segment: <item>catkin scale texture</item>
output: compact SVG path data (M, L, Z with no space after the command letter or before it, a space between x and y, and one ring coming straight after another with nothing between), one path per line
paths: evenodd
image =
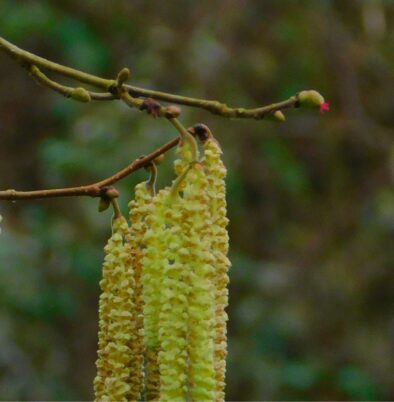
M182 233L180 229L180 223L182 219L182 199L174 197L170 194L167 199L167 205L164 215L166 231L164 239L166 246L162 255L163 265L163 276L161 296L161 307L159 319L159 339L161 347L159 354L160 380L160 396L162 401L186 401L187 389L187 366L188 362L187 349L187 312L188 308L187 299L189 288L187 267L184 263L182 252Z
M143 289L142 293L143 305L144 337L146 364L146 382L145 395L147 400L158 400L160 393L160 384L159 355L161 347L159 341L159 324L164 260L163 255L165 248L166 225L164 216L167 197L169 196L169 189L166 188L159 191L159 193L153 198L144 220L146 228L143 239L143 269L141 278Z
M177 401L224 401L225 360L227 353L226 325L227 317L225 310L228 302L228 270L230 263L227 257L228 243L225 191L224 181L226 170L221 160L221 150L215 139L211 136L203 143L204 157L198 162L198 152L194 138L184 135L177 150L178 159L173 163L177 177L170 186L163 189L153 196L151 181L137 185L135 191L135 199L129 202L131 229L123 218L114 219L113 233L105 249L106 253L101 284L103 292L100 298L100 320L99 347L95 385L96 400L140 400L143 380L143 357L145 357L145 381L144 400L168 402Z
M134 306L133 294L134 280L133 274L130 268L130 256L125 245L125 236L128 232L128 224L122 216L113 220L113 232L105 248L105 258L103 266L103 277L99 284L102 290L99 302L99 334L97 368L97 375L94 381L95 399L99 401L108 400L126 401L130 388L130 368L133 363L134 356L130 347L131 335L135 330L135 321L133 316Z
M127 237L127 243L128 251L131 257L131 263L134 276L134 288L133 297L135 310L133 314L135 318L135 331L131 336L131 340L130 347L134 357L133 364L130 371L130 391L127 397L131 400L139 400L143 386L144 340L143 305L142 294L142 278L143 240L146 229L145 218L149 212L152 199L151 189L146 182L137 184L135 188L135 198L129 204L131 228Z
M212 264L214 260L211 251L211 218L209 209L207 191L208 181L202 165L198 163L194 165L188 174L183 197L185 206L182 226L185 236L185 247L189 252L188 259L190 283L190 290L188 299L189 311L188 326L189 330L188 337L189 371L190 394L193 401L214 401L214 390L215 386L214 375L214 327L215 323L214 298L215 292L212 279L214 272L214 268Z
M211 232L211 249L213 254L215 271L214 272L213 281L215 289L215 339L214 344L215 384L215 401L224 401L224 395L227 348L226 323L228 318L225 309L228 304L228 281L229 283L228 271L231 263L227 257L229 240L227 229L228 219L226 215L225 183L226 169L221 159L222 152L219 144L213 137L209 137L204 144L204 157L202 162L205 168L207 174L208 186L209 208L212 221Z
M160 255L163 273L161 286L159 324L159 338L160 348L158 359L160 374L160 401L186 401L188 389L188 338L188 298L190 285L188 259L188 251L185 247L185 233L182 226L184 217L185 203L184 199L179 195L184 186L188 174L187 170L192 156L187 143L177 149L179 157L174 163L177 178L173 183L170 191L164 194L161 212L161 218L164 230L161 234L161 243L162 247Z

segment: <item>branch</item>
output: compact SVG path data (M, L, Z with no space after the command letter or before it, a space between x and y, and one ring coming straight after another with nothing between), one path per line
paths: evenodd
M286 120L281 110L301 106L319 108L323 112L328 110L329 105L319 93L312 90L300 92L284 101L253 109L237 108L230 108L226 104L210 100L192 98L131 86L124 83L131 74L127 68L122 69L115 80L106 79L55 63L19 48L0 36L0 51L3 51L29 72L39 83L66 97L85 102L92 100L110 100L119 99L131 107L146 111L154 117L165 117L172 123L181 135L146 156L139 158L123 169L108 178L93 184L76 187L29 191L19 191L12 189L0 191L0 200L21 200L78 196L105 197L110 190L112 185L135 171L150 164L153 160L175 146L181 138L187 138L188 132L177 119L180 113L180 109L174 105L162 107L155 99L178 104L205 109L211 113L230 118L242 118L261 119L265 117L278 121ZM63 85L47 77L40 69L45 69L90 85L105 91L106 92L95 92L89 91L82 87L71 87Z
M84 102L88 102L93 99L96 100L109 100L116 99L116 96L110 93L100 93L88 91L84 88L80 87L69 87L58 83L48 78L38 67L34 65L29 65L28 70L35 80L39 83L59 93L67 98L72 98L76 100Z
M99 197L104 196L110 187L110 186L134 172L148 165L155 159L177 145L179 141L179 136L149 154L134 160L131 164L109 177L93 184L76 187L63 188L59 189L49 189L30 191L19 191L12 189L0 191L0 200L26 200L63 197L82 196Z
M283 116L277 117L273 116L275 112L299 106L299 102L297 94L284 101L265 106L250 109L229 107L224 103L214 100L210 100L187 97L138 87L124 84L122 86L133 97L145 97L182 105L204 109L212 113L223 117L232 118L238 118L261 119L268 116L274 120L280 121L284 120ZM100 100L111 100L120 98L116 80L106 79L71 68L51 61L31 53L20 48L0 37L0 50L7 54L23 67L29 68L33 65L41 69L45 69L106 91L106 93L90 93L91 99ZM48 78L47 80L40 80L41 83L69 97L68 91L58 87L61 84L53 85Z
M101 89L108 90L114 82L113 80L108 80L59 64L38 56L19 48L1 37L0 38L0 50L4 51L7 54L23 67L27 65L35 65L40 68L46 69L74 79Z

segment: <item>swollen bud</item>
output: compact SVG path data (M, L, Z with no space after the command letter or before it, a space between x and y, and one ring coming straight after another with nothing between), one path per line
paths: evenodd
M129 79L130 75L130 71L128 68L124 68L118 73L117 80L117 85L120 86Z
M91 98L89 92L85 89L81 87L76 87L78 88L74 88L71 92L71 98L78 101L87 103L91 101Z
M170 105L165 108L165 117L168 118L176 118L180 115L181 111L181 110L178 106L174 105Z
M322 95L318 92L314 90L304 90L306 91L302 91L297 94L297 98L301 107L314 108L320 108L323 103L324 105L325 101Z
M156 157L153 161L155 165L159 165L164 159L165 158L165 154L164 153Z
M106 197L101 197L99 202L98 211L98 212L102 212L108 209L111 203L110 199Z
M110 187L106 190L105 195L105 196L111 200L111 199L118 198L119 196L119 192L116 188L112 187Z
M283 122L286 120L285 116L282 111L278 110L273 113L269 113L266 117L268 120L279 122Z

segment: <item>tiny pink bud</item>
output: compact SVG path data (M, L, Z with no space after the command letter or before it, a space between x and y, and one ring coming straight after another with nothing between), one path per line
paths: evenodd
M320 112L323 113L328 112L330 108L329 103L327 102L323 102L320 106Z

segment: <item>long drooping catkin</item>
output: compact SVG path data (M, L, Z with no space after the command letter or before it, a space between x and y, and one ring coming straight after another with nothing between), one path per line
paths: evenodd
M160 400L164 402L181 401L186 401L188 392L188 312L189 308L188 301L190 290L190 267L188 263L189 251L185 248L187 235L183 226L184 212L186 207L184 198L180 195L185 187L193 158L189 143L183 142L177 149L178 158L174 163L177 178L173 182L172 186L163 204L163 222L165 228L162 239L162 251L163 273L161 296L161 306L159 320L159 332L160 350L159 354L160 380Z
M170 194L167 200L167 205L164 215L164 219L166 227L164 240L166 248L162 250L163 274L161 297L161 306L159 320L159 332L160 350L158 359L160 370L160 400L164 402L185 401L187 394L187 369L188 365L187 346L187 336L188 324L187 319L189 283L187 279L188 274L187 267L184 263L183 235L180 225L182 218L182 206L183 200Z
M158 400L160 389L160 374L158 361L160 348L159 337L159 319L161 304L161 298L164 258L163 253L165 249L165 240L166 230L164 218L165 206L169 191L168 189L162 189L154 198L150 206L150 213L146 215L144 222L146 229L143 239L145 247L143 250L143 262L142 281L143 289L142 293L143 303L144 337L146 364L146 384L145 395L147 400Z
M184 267L184 278L188 285L186 314L188 331L187 336L189 398L194 401L212 401L214 397L214 368L213 353L214 329L214 290L212 278L213 274L213 256L211 252L211 220L209 207L208 184L206 174L201 163L197 162L198 156L196 145L189 137L190 145L185 141L178 151L180 158L175 163L175 168L178 176L184 175L180 192L177 199L179 204L176 209L180 212L179 221L179 229L180 237L177 254L178 260Z
M127 395L130 391L129 379L133 358L132 350L130 347L131 337L135 330L135 321L132 313L135 309L133 303L133 293L134 281L133 274L130 268L130 256L125 245L125 236L129 229L126 220L122 217L116 217L113 222L113 232L105 248L105 258L103 266L103 277L99 284L102 290L99 302L99 334L97 368L97 375L94 380L95 400L100 401L104 400L115 401L127 401Z
M211 247L214 258L214 265L215 269L213 279L215 290L215 335L214 350L215 372L215 401L224 401L225 377L227 349L226 324L228 318L225 309L228 304L228 291L227 286L229 281L228 274L228 270L230 266L230 262L227 257L229 240L227 229L228 219L226 215L225 183L226 169L221 159L222 151L217 141L210 135L204 143L204 153L203 164L207 173L208 183L208 188L209 208L212 221L211 232Z
M163 188L155 197L151 185L151 181L137 185L135 199L129 203L130 210L131 230L123 218L114 219L114 232L106 247L106 254L101 285L103 292L100 301L100 320L98 372L95 382L96 400L138 400L141 396L143 355L145 355L145 400L166 402L203 401L224 401L225 358L227 353L226 336L226 308L228 300L228 269L230 264L227 258L228 244L225 191L224 181L226 170L221 160L221 149L210 133L204 139L204 158L199 162L197 145L190 133L183 130L177 152L178 158L174 163L177 176L170 187Z
M131 334L132 340L130 345L134 357L130 371L130 391L128 395L128 400L139 400L143 388L144 340L143 305L142 296L142 263L144 243L143 245L143 238L147 228L145 221L146 217L149 213L152 199L152 190L148 182L138 183L135 189L135 198L129 204L130 218L131 226L127 242L128 251L131 257L131 261L134 277L134 306L135 310L133 314L135 318L135 332Z
M213 350L215 315L214 307L213 266L213 256L211 252L211 237L210 233L211 221L208 202L207 189L208 182L203 167L199 164L195 164L188 174L187 181L184 191L184 212L182 222L182 228L185 240L184 248L187 252L187 259L189 267L190 292L188 298L189 311L188 324L189 376L190 394L192 401L213 401L215 388Z

